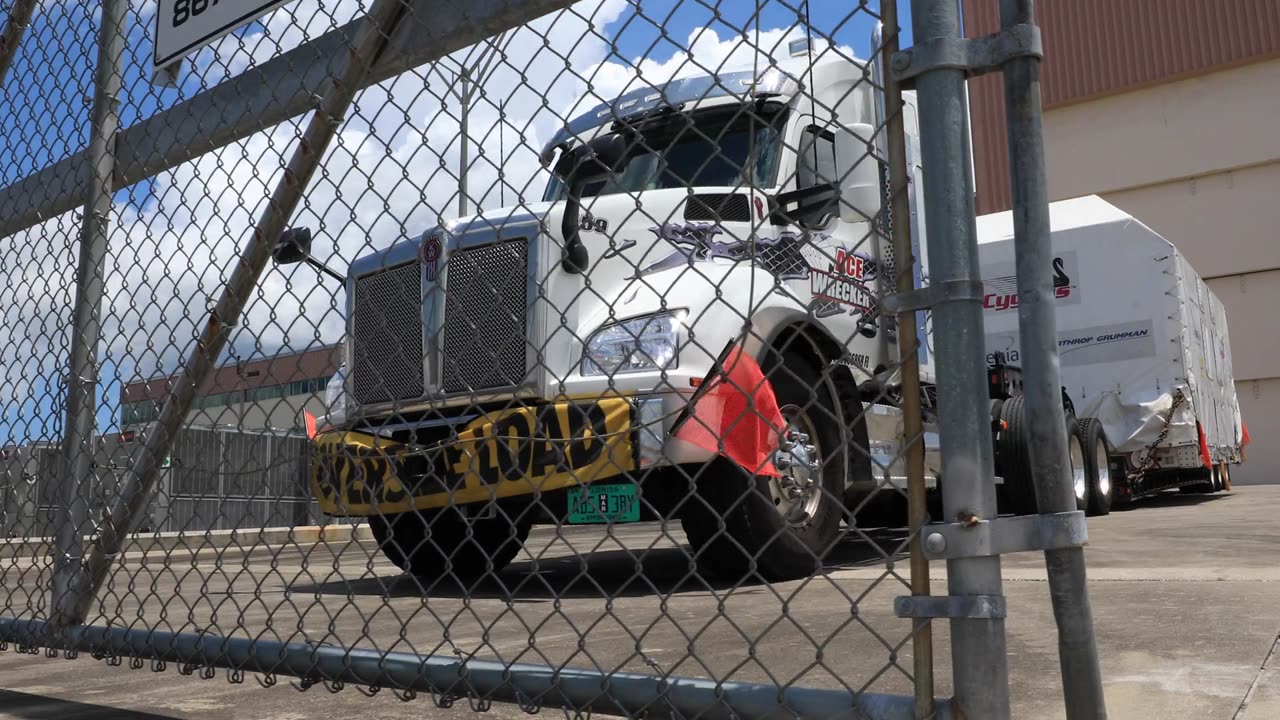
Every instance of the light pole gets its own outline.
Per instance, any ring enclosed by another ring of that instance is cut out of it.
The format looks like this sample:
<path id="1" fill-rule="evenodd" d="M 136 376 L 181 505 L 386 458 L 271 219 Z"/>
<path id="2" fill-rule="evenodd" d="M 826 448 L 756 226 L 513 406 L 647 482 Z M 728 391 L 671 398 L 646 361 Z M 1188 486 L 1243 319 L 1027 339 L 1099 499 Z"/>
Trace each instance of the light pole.
<path id="1" fill-rule="evenodd" d="M 471 102 L 477 87 L 482 87 L 492 74 L 497 58 L 504 54 L 505 49 L 510 40 L 507 33 L 503 32 L 494 41 L 487 44 L 473 63 L 470 52 L 459 65 L 458 78 L 458 87 L 452 91 L 460 104 L 460 154 L 458 216 L 463 217 L 469 213 L 467 180 L 469 165 L 469 111 Z"/>

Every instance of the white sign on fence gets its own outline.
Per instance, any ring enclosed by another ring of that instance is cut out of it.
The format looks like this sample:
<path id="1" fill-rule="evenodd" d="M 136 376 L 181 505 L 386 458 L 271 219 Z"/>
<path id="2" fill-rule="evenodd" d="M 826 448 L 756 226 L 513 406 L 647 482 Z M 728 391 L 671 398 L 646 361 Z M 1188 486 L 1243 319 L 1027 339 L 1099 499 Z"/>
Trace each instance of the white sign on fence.
<path id="1" fill-rule="evenodd" d="M 155 42 L 153 58 L 153 70 L 160 70 L 200 48 L 286 3 L 291 0 L 159 0 L 157 4 Z"/>

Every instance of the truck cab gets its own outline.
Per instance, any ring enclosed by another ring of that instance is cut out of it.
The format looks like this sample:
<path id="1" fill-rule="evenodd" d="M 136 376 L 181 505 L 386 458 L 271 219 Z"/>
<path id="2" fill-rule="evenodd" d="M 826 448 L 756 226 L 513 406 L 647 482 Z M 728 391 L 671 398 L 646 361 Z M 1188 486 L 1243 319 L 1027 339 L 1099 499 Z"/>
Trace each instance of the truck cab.
<path id="1" fill-rule="evenodd" d="M 876 307 L 898 273 L 885 230 L 880 107 L 865 64 L 827 51 L 816 62 L 807 50 L 766 68 L 675 80 L 660 87 L 642 86 L 571 120 L 545 147 L 543 161 L 553 172 L 540 201 L 457 219 L 357 259 L 349 268 L 345 367 L 329 391 L 334 410 L 317 437 L 312 488 L 325 513 L 367 518 L 386 555 L 405 571 L 424 576 L 473 576 L 498 570 L 516 555 L 532 524 L 680 518 L 700 564 L 726 575 L 754 571 L 769 580 L 809 575 L 839 536 L 844 516 L 878 488 L 903 485 L 900 454 L 901 415 L 893 402 L 897 341 L 893 318 Z M 926 384 L 932 380 L 932 359 L 922 321 L 921 368 Z M 916 169 L 914 100 L 908 97 L 907 126 Z M 913 211 L 914 238 L 923 239 L 922 212 Z M 912 275 L 923 283 L 927 267 L 918 259 Z"/>

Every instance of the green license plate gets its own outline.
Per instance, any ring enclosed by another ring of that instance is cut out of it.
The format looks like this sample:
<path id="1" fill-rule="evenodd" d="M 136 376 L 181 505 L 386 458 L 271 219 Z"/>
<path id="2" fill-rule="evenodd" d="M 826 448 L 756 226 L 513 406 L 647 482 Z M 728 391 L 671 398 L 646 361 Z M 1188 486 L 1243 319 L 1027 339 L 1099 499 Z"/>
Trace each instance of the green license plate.
<path id="1" fill-rule="evenodd" d="M 635 522 L 639 520 L 639 505 L 636 485 L 629 483 L 624 484 L 595 484 L 582 487 L 568 494 L 569 507 L 568 522 L 574 524 Z"/>

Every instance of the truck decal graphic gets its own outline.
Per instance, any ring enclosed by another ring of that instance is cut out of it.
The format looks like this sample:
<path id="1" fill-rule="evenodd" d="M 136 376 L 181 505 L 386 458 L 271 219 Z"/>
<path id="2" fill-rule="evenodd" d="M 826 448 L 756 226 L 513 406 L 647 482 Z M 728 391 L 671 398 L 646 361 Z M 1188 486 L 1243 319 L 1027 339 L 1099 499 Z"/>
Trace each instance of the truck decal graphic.
<path id="1" fill-rule="evenodd" d="M 1149 319 L 1137 322 L 1107 325 L 1059 332 L 1058 345 L 1061 364 L 1065 367 L 1071 367 L 1101 363 L 1118 362 L 1147 357 L 1156 357 L 1156 347 L 1154 325 Z M 1015 333 L 989 333 L 987 337 L 988 363 L 993 363 L 995 352 L 1004 353 L 1007 362 L 1017 364 L 1021 361 L 1020 350 Z"/>
<path id="2" fill-rule="evenodd" d="M 833 301 L 863 311 L 868 311 L 873 307 L 874 301 L 871 291 L 862 283 L 849 278 L 815 269 L 811 276 L 811 291 L 815 297 Z"/>
<path id="3" fill-rule="evenodd" d="M 1016 273 L 983 279 L 984 287 L 983 307 L 987 310 L 998 311 L 1017 309 L 1019 302 Z M 1068 258 L 1074 266 L 1074 253 L 1067 253 L 1068 257 L 1055 257 L 1052 262 L 1053 272 L 1053 288 L 1055 299 L 1062 300 L 1070 298 L 1076 299 L 1076 286 L 1072 284 L 1071 278 L 1066 269 Z"/>
<path id="4" fill-rule="evenodd" d="M 690 222 L 686 223 L 668 223 L 649 228 L 657 237 L 673 246 L 671 252 L 640 270 L 635 277 L 640 277 L 665 270 L 720 259 L 736 262 L 752 260 L 780 280 L 808 279 L 810 268 L 801 252 L 804 243 L 803 236 L 793 232 L 783 232 L 778 237 L 732 238 L 722 241 L 714 238 L 727 232 L 719 224 Z"/>
<path id="5" fill-rule="evenodd" d="M 825 270 L 815 267 L 811 268 L 810 289 L 813 296 L 811 311 L 816 318 L 825 318 L 844 313 L 860 316 L 858 332 L 865 337 L 874 338 L 878 331 L 878 323 L 875 294 L 866 284 L 878 278 L 878 263 L 869 254 L 849 248 L 840 247 L 834 249 L 834 256 L 825 248 L 819 249 L 818 263 L 825 263 Z M 820 240 L 830 240 L 829 236 L 823 235 Z"/>

